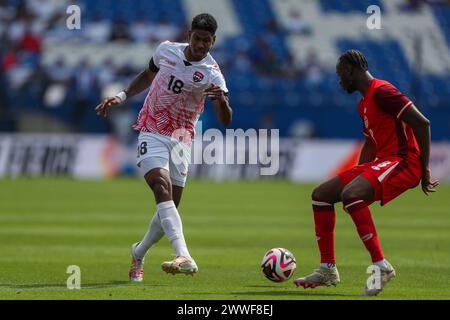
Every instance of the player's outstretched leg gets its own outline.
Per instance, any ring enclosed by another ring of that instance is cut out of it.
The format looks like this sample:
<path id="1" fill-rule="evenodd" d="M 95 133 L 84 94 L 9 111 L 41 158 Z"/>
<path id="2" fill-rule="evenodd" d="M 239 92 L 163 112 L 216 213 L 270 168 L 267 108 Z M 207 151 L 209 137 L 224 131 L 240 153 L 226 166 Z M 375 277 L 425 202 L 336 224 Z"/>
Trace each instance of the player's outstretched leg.
<path id="1" fill-rule="evenodd" d="M 171 261 L 163 262 L 162 267 L 163 271 L 174 274 L 180 273 L 189 274 L 194 274 L 198 272 L 198 268 L 193 258 L 191 257 L 187 247 L 183 232 L 182 223 L 180 216 L 174 201 L 172 192 L 173 188 L 169 174 L 167 170 L 160 168 L 156 168 L 149 171 L 145 176 L 145 180 L 153 191 L 157 205 L 157 212 L 162 228 L 172 245 L 176 253 L 176 258 Z"/>
<path id="2" fill-rule="evenodd" d="M 362 295 L 376 295 L 380 293 L 384 287 L 395 275 L 395 270 L 384 257 L 382 249 L 372 217 L 368 205 L 375 199 L 379 197 L 374 194 L 379 194 L 380 190 L 376 190 L 379 186 L 376 181 L 372 182 L 368 177 L 359 176 L 345 187 L 342 193 L 342 197 L 344 209 L 351 217 L 356 227 L 360 237 L 371 257 L 375 272 L 368 280 Z M 369 285 L 371 279 L 374 279 L 373 284 Z"/>
<path id="3" fill-rule="evenodd" d="M 129 277 L 131 282 L 142 282 L 144 274 L 144 257 L 142 257 L 138 258 L 135 253 L 136 249 L 136 248 L 139 244 L 140 243 L 136 243 L 131 246 L 131 266 L 129 270 Z"/>
<path id="4" fill-rule="evenodd" d="M 312 196 L 312 205 L 314 216 L 316 238 L 321 256 L 321 260 L 320 267 L 311 274 L 301 278 L 294 280 L 294 284 L 306 288 L 314 288 L 318 286 L 325 286 L 336 285 L 340 282 L 339 275 L 336 266 L 334 238 L 334 232 L 336 217 L 333 203 L 340 201 L 340 194 L 343 187 L 342 182 L 336 177 L 322 184 L 313 191 Z"/>
<path id="5" fill-rule="evenodd" d="M 174 274 L 180 273 L 193 275 L 198 272 L 198 268 L 193 258 L 191 257 L 187 247 L 183 233 L 181 218 L 173 201 L 168 201 L 157 204 L 158 212 L 160 217 L 162 226 L 177 255 L 176 258 L 171 261 L 165 261 L 161 266 L 164 272 Z"/>
<path id="6" fill-rule="evenodd" d="M 132 245 L 131 250 L 131 266 L 129 270 L 129 277 L 132 282 L 140 282 L 143 280 L 144 272 L 144 262 L 145 256 L 150 247 L 156 243 L 164 236 L 164 232 L 161 225 L 160 220 L 157 214 L 155 214 L 149 226 L 149 229 L 141 241 Z"/>
<path id="7" fill-rule="evenodd" d="M 395 269 L 392 266 L 385 258 L 383 260 L 373 264 L 369 267 L 372 271 L 372 275 L 367 279 L 366 285 L 361 295 L 368 296 L 375 296 L 379 294 L 390 280 L 394 278 L 396 275 Z"/>

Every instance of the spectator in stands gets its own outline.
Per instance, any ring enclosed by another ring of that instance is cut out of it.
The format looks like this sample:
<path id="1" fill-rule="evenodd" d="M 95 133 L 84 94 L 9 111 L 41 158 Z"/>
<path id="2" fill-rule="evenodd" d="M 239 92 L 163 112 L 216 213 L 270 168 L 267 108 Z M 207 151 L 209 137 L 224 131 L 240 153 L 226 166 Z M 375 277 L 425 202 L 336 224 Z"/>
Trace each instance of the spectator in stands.
<path id="1" fill-rule="evenodd" d="M 70 81 L 72 77 L 73 71 L 66 63 L 64 59 L 64 57 L 58 57 L 54 63 L 47 67 L 47 73 L 51 82 L 53 83 L 64 84 L 69 84 Z"/>
<path id="2" fill-rule="evenodd" d="M 123 145 L 130 145 L 131 143 L 135 144 L 135 133 L 133 129 L 130 125 L 135 119 L 135 115 L 133 111 L 129 102 L 127 102 L 119 108 L 112 109 L 109 119 L 107 119 L 114 135 Z"/>
<path id="3" fill-rule="evenodd" d="M 111 58 L 107 58 L 102 64 L 96 67 L 97 83 L 101 89 L 102 88 L 103 88 L 109 84 L 110 84 L 115 81 L 117 77 L 116 72 L 116 67 L 115 67 Z"/>
<path id="4" fill-rule="evenodd" d="M 14 127 L 13 119 L 10 110 L 8 92 L 8 88 L 3 68 L 0 65 L 0 130 L 8 130 Z M 1 53 L 0 56 L 1 58 Z"/>
<path id="5" fill-rule="evenodd" d="M 19 43 L 19 48 L 24 51 L 26 51 L 33 54 L 40 54 L 41 50 L 41 40 L 39 36 L 37 34 L 33 33 L 30 26 L 27 26 L 23 35 Z"/>
<path id="6" fill-rule="evenodd" d="M 161 16 L 158 20 L 157 24 L 152 27 L 152 31 L 151 36 L 153 42 L 157 42 L 158 43 L 166 40 L 175 41 L 180 33 L 180 29 L 169 21 L 166 16 Z"/>
<path id="7" fill-rule="evenodd" d="M 424 2 L 423 0 L 406 0 L 405 2 L 400 5 L 400 9 L 407 12 L 409 11 L 411 12 L 415 12 L 421 10 L 422 6 L 423 6 Z"/>
<path id="8" fill-rule="evenodd" d="M 150 39 L 150 35 L 152 31 L 151 28 L 148 18 L 146 15 L 140 15 L 136 20 L 132 22 L 129 32 L 130 32 L 130 36 L 133 41 L 147 43 Z"/>
<path id="9" fill-rule="evenodd" d="M 253 71 L 253 65 L 251 60 L 247 51 L 239 48 L 236 52 L 234 57 L 232 61 L 233 63 L 233 69 L 241 73 L 249 73 Z M 220 64 L 223 65 L 223 63 Z M 222 61 L 224 60 L 219 60 Z"/>
<path id="10" fill-rule="evenodd" d="M 19 49 L 19 44 L 9 43 L 5 50 L 2 61 L 2 66 L 5 72 L 6 78 L 9 85 L 9 89 L 14 91 L 21 87 L 28 78 L 32 71 L 32 67 L 30 63 L 25 63 L 28 59 L 27 55 L 24 55 Z"/>
<path id="11" fill-rule="evenodd" d="M 84 33 L 85 38 L 90 41 L 94 42 L 103 43 L 108 41 L 111 37 L 111 25 L 109 21 L 102 19 L 101 15 L 98 12 L 94 17 L 92 21 L 86 23 L 82 29 Z"/>
<path id="12" fill-rule="evenodd" d="M 37 107 L 42 107 L 43 99 L 44 94 L 46 90 L 50 83 L 48 75 L 44 67 L 39 63 L 32 69 L 31 73 L 26 80 L 23 87 L 19 89 L 21 93 L 25 92 L 36 101 L 34 103 L 38 104 Z"/>
<path id="13" fill-rule="evenodd" d="M 269 130 L 273 129 L 277 129 L 276 121 L 275 118 L 275 114 L 272 112 L 266 112 L 261 115 L 258 126 L 259 129 L 265 129 Z"/>
<path id="14" fill-rule="evenodd" d="M 7 40 L 14 43 L 18 43 L 23 37 L 25 33 L 27 28 L 32 22 L 32 18 L 24 6 L 18 5 L 14 18 L 8 26 L 6 32 Z"/>
<path id="15" fill-rule="evenodd" d="M 314 48 L 310 48 L 305 59 L 303 70 L 303 74 L 305 78 L 307 85 L 314 87 L 320 84 L 324 79 L 325 68 L 319 60 L 317 52 Z"/>
<path id="16" fill-rule="evenodd" d="M 26 6 L 29 12 L 39 21 L 46 23 L 55 18 L 61 15 L 61 12 L 65 12 L 65 8 L 67 7 L 67 0 L 26 0 Z"/>
<path id="17" fill-rule="evenodd" d="M 27 8 L 26 4 L 22 1 L 21 1 L 14 7 L 15 11 L 15 15 L 13 19 L 13 20 L 17 21 L 18 20 L 29 20 L 33 18 L 32 15 Z"/>
<path id="18" fill-rule="evenodd" d="M 294 120 L 288 130 L 289 137 L 290 136 L 294 138 L 301 138 L 303 139 L 308 138 L 312 138 L 317 137 L 317 131 L 315 126 L 314 123 L 309 120 L 305 119 L 296 119 L 298 120 Z"/>
<path id="19" fill-rule="evenodd" d="M 0 48 L 0 105 L 3 97 L 6 95 L 3 93 L 6 93 L 6 86 L 5 71 L 5 67 L 3 62 L 4 60 L 4 53 L 1 47 Z"/>
<path id="20" fill-rule="evenodd" d="M 281 75 L 285 78 L 293 79 L 300 78 L 302 75 L 303 71 L 300 64 L 295 62 L 294 56 L 289 52 L 288 52 L 287 56 L 283 61 L 282 65 L 281 66 Z"/>
<path id="21" fill-rule="evenodd" d="M 290 10 L 288 18 L 285 24 L 285 29 L 287 33 L 292 34 L 303 35 L 307 35 L 311 33 L 311 29 L 309 25 L 303 18 L 300 11 L 298 10 Z"/>
<path id="22" fill-rule="evenodd" d="M 89 108 L 91 108 L 94 102 L 90 93 L 98 91 L 96 87 L 96 81 L 94 72 L 91 68 L 87 59 L 83 59 L 79 64 L 74 75 L 73 82 L 74 82 L 73 86 L 76 99 L 75 97 L 74 107 L 72 115 L 72 119 L 74 130 L 81 131 L 81 125 L 84 117 Z"/>
<path id="23" fill-rule="evenodd" d="M 7 71 L 15 67 L 20 62 L 18 53 L 18 49 L 13 45 L 10 46 L 5 48 L 5 50 L 3 54 L 2 55 L 1 66 L 0 66 L 3 70 Z"/>
<path id="24" fill-rule="evenodd" d="M 128 25 L 126 21 L 120 18 L 119 18 L 114 21 L 114 23 L 112 29 L 111 37 L 110 41 L 130 41 L 131 39 L 128 29 Z"/>
<path id="25" fill-rule="evenodd" d="M 0 0 L 0 24 L 5 24 L 13 19 L 16 13 L 15 7 L 8 5 L 8 1 L 4 0 Z M 1 32 L 0 30 L 0 34 L 1 36 Z M 0 27 L 1 29 L 1 25 Z"/>
<path id="26" fill-rule="evenodd" d="M 265 25 L 265 27 L 266 31 L 274 35 L 277 35 L 283 32 L 283 28 L 280 26 L 275 18 L 270 18 Z"/>
<path id="27" fill-rule="evenodd" d="M 20 42 L 25 35 L 26 32 L 30 31 L 35 35 L 39 36 L 44 33 L 46 29 L 46 25 L 43 21 L 36 19 L 23 3 L 19 3 L 14 13 L 13 19 L 10 20 L 6 30 L 7 40 L 15 43 Z"/>
<path id="28" fill-rule="evenodd" d="M 176 42 L 184 42 L 188 41 L 188 35 L 190 28 L 189 24 L 185 23 L 184 23 L 182 27 L 180 28 L 177 36 L 175 39 Z"/>
<path id="29" fill-rule="evenodd" d="M 117 69 L 116 72 L 116 81 L 123 83 L 130 81 L 136 74 L 137 70 L 130 64 L 125 64 Z"/>
<path id="30" fill-rule="evenodd" d="M 407 12 L 416 12 L 422 10 L 423 6 L 428 5 L 450 5 L 450 1 L 448 0 L 405 0 L 405 2 L 400 5 L 400 9 Z"/>
<path id="31" fill-rule="evenodd" d="M 259 73 L 263 75 L 272 75 L 277 74 L 280 70 L 277 61 L 277 56 L 275 52 L 269 45 L 265 39 L 264 35 L 259 35 L 256 39 L 255 45 L 251 47 L 249 52 L 250 58 L 253 63 L 255 70 Z"/>

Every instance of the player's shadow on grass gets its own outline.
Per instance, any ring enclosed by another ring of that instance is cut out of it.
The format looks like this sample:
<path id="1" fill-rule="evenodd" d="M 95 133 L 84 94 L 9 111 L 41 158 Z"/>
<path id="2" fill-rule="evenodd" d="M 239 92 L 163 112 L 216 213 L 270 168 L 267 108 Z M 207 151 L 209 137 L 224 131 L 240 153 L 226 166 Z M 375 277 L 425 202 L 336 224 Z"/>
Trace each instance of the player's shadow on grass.
<path id="1" fill-rule="evenodd" d="M 19 289 L 35 289 L 52 288 L 56 288 L 67 289 L 66 283 L 57 283 L 49 284 L 37 283 L 35 284 L 0 284 L 0 288 Z M 119 286 L 130 285 L 136 285 L 129 282 L 131 281 L 110 281 L 112 282 L 94 283 L 87 283 L 85 284 L 81 283 L 81 289 L 93 289 L 110 288 Z M 152 287 L 157 286 L 166 286 L 159 284 L 152 284 Z"/>
<path id="2" fill-rule="evenodd" d="M 102 288 L 108 288 L 120 286 L 126 286 L 147 287 L 159 287 L 170 286 L 167 284 L 158 284 L 150 283 L 152 284 L 138 283 L 132 283 L 129 281 L 111 281 L 113 282 L 105 283 L 91 283 L 83 285 L 82 283 L 81 288 L 93 289 Z"/>
<path id="3" fill-rule="evenodd" d="M 325 297 L 360 297 L 356 294 L 348 294 L 334 293 L 318 291 L 313 291 L 310 289 L 306 290 L 300 287 L 298 290 L 281 291 L 280 289 L 285 289 L 275 286 L 247 286 L 244 288 L 269 288 L 274 290 L 268 291 L 229 292 L 228 294 L 234 297 L 245 296 L 264 296 L 281 297 L 286 296 L 297 297 L 301 296 L 308 297 L 316 297 L 320 296 Z M 194 295 L 206 295 L 204 296 L 213 295 L 217 295 L 217 292 L 195 292 Z M 187 293 L 181 293 L 187 295 L 191 295 L 194 293 L 191 292 Z M 227 295 L 227 293 L 220 293 L 220 295 Z"/>
<path id="4" fill-rule="evenodd" d="M 44 284 L 41 283 L 37 284 L 0 284 L 0 288 L 19 289 L 33 289 L 52 288 L 67 288 L 65 284 L 59 284 L 61 283 L 55 284 Z"/>
<path id="5" fill-rule="evenodd" d="M 229 293 L 235 296 L 274 296 L 272 297 L 281 296 L 279 297 L 286 296 L 311 296 L 317 296 L 340 297 L 355 297 L 358 295 L 342 294 L 327 293 L 316 291 L 303 291 L 299 290 L 297 291 L 265 291 L 243 292 L 233 292 Z"/>
<path id="6" fill-rule="evenodd" d="M 258 296 L 285 296 L 283 295 L 290 296 L 318 296 L 341 297 L 356 297 L 359 295 L 351 294 L 347 294 L 327 292 L 317 291 L 312 291 L 312 289 L 307 289 L 299 288 L 295 290 L 284 291 L 282 287 L 266 285 L 255 285 L 251 286 L 245 286 L 245 288 L 269 288 L 274 290 L 268 291 L 241 292 L 233 292 L 230 294 L 236 295 L 249 296 L 253 295 Z"/>

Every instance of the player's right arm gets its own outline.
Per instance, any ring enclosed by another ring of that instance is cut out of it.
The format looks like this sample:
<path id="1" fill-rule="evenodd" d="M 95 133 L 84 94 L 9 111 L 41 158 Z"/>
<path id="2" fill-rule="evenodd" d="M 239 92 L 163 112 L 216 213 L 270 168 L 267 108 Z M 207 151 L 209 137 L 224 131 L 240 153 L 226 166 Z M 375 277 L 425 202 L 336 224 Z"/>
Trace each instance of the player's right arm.
<path id="1" fill-rule="evenodd" d="M 138 94 L 144 90 L 150 87 L 150 86 L 158 71 L 159 70 L 152 70 L 148 67 L 147 69 L 143 71 L 135 77 L 128 87 L 123 91 L 126 93 L 127 97 L 131 97 Z"/>
<path id="2" fill-rule="evenodd" d="M 97 114 L 100 115 L 106 116 L 108 108 L 110 107 L 119 105 L 125 101 L 126 99 L 138 94 L 149 87 L 158 72 L 160 67 L 159 62 L 164 50 L 163 48 L 167 45 L 168 42 L 162 42 L 156 49 L 149 63 L 148 67 L 136 76 L 125 90 L 113 97 L 109 97 L 103 100 L 96 108 Z"/>
<path id="3" fill-rule="evenodd" d="M 103 100 L 95 109 L 98 115 L 102 115 L 106 117 L 108 108 L 113 106 L 117 106 L 121 104 L 124 100 L 138 94 L 150 86 L 159 69 L 155 66 L 151 64 L 153 60 L 151 60 L 149 67 L 137 75 L 123 92 L 124 96 L 122 96 L 119 94 L 113 97 L 109 97 Z"/>
<path id="4" fill-rule="evenodd" d="M 361 149 L 360 155 L 359 159 L 358 164 L 361 164 L 373 161 L 375 159 L 376 153 L 376 148 L 374 144 L 370 138 L 366 136 L 365 135 L 365 140 Z"/>

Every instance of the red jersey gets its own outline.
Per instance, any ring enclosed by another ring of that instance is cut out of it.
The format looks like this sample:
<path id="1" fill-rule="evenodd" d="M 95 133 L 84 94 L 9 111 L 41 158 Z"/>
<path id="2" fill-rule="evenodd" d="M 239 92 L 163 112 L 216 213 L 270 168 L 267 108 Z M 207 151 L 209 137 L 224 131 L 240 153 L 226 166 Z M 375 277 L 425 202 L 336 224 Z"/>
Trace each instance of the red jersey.
<path id="1" fill-rule="evenodd" d="M 400 117 L 405 110 L 412 105 L 412 101 L 404 95 L 394 86 L 390 83 L 386 81 L 374 78 L 370 83 L 367 93 L 360 101 L 358 105 L 358 110 L 362 119 L 364 128 L 364 135 L 373 141 L 376 148 L 376 156 L 378 159 L 390 156 L 397 156 L 405 158 L 410 152 L 420 156 L 420 151 L 412 129 L 409 125 L 400 120 Z"/>

